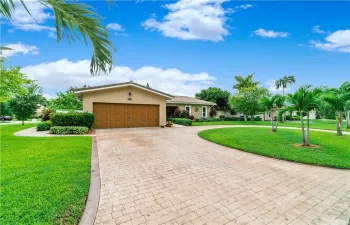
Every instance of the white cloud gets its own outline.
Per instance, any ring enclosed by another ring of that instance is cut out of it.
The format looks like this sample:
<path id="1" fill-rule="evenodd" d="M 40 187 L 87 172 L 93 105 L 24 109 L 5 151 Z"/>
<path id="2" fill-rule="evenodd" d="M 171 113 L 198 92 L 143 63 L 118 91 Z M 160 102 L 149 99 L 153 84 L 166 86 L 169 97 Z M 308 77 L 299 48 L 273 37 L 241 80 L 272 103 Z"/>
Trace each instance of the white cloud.
<path id="1" fill-rule="evenodd" d="M 169 37 L 177 38 L 185 40 L 205 40 L 217 42 L 219 41 L 223 41 L 223 37 L 229 34 L 228 28 L 226 24 L 225 10 L 221 4 L 227 0 L 182 0 L 171 4 L 166 4 L 164 7 L 170 11 L 160 22 L 153 16 L 142 23 L 146 30 L 157 31 L 161 32 L 164 36 Z"/>
<path id="2" fill-rule="evenodd" d="M 238 6 L 236 8 L 244 9 L 244 10 L 252 7 L 252 5 L 250 4 L 246 4 Z"/>
<path id="3" fill-rule="evenodd" d="M 2 56 L 7 57 L 9 57 L 21 54 L 26 55 L 35 55 L 39 54 L 38 48 L 35 46 L 26 45 L 19 42 L 20 43 L 14 44 L 8 44 L 4 46 L 13 49 L 11 50 L 3 50 L 2 52 Z"/>
<path id="4" fill-rule="evenodd" d="M 322 34 L 326 33 L 326 31 L 322 30 L 321 30 L 319 25 L 316 26 L 315 26 L 312 28 L 312 32 Z"/>
<path id="5" fill-rule="evenodd" d="M 253 32 L 254 35 L 259 36 L 266 38 L 277 38 L 282 37 L 280 38 L 285 38 L 289 36 L 289 33 L 287 32 L 278 32 L 271 30 L 266 30 L 261 28 L 259 29 L 258 29 L 254 31 Z"/>
<path id="6" fill-rule="evenodd" d="M 12 17 L 9 21 L 12 26 L 17 29 L 28 31 L 44 31 L 42 30 L 54 31 L 55 28 L 45 25 L 45 22 L 50 19 L 53 19 L 53 15 L 46 11 L 50 9 L 38 1 L 28 0 L 24 1 L 27 8 L 31 15 L 27 11 L 22 4 L 17 1 L 16 5 L 16 9 L 12 12 Z M 13 32 L 12 28 L 9 32 Z"/>
<path id="7" fill-rule="evenodd" d="M 92 86 L 115 83 L 122 82 L 133 81 L 144 85 L 148 82 L 151 87 L 170 94 L 179 95 L 185 95 L 192 96 L 203 88 L 206 88 L 217 79 L 205 72 L 197 73 L 186 73 L 174 68 L 168 69 L 164 69 L 156 67 L 145 66 L 135 70 L 125 66 L 116 66 L 110 75 L 96 76 L 91 76 L 89 70 L 90 60 L 84 60 L 72 62 L 66 59 L 63 59 L 58 61 L 39 64 L 37 65 L 25 67 L 21 70 L 31 78 L 37 80 L 40 85 L 46 90 L 57 91 L 67 90 L 71 86 L 81 87 L 85 84 Z"/>
<path id="8" fill-rule="evenodd" d="M 325 42 L 312 40 L 309 42 L 311 47 L 321 49 L 319 50 L 328 51 L 333 51 L 337 52 L 350 53 L 350 30 L 337 30 L 329 35 L 325 38 Z"/>
<path id="9" fill-rule="evenodd" d="M 107 24 L 107 28 L 110 30 L 115 31 L 115 35 L 122 35 L 126 36 L 127 34 L 124 32 L 125 30 L 123 26 L 117 23 L 109 23 L 111 24 Z"/>

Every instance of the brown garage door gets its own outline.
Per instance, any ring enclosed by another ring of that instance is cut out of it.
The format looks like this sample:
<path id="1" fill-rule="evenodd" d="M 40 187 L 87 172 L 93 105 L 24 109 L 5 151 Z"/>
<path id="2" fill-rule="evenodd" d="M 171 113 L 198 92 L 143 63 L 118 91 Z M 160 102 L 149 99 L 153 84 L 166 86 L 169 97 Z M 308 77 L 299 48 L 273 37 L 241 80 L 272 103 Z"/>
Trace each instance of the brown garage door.
<path id="1" fill-rule="evenodd" d="M 94 128 L 115 128 L 138 127 L 144 127 L 159 126 L 159 105 L 154 105 L 132 104 L 125 104 L 103 103 L 93 103 L 93 113 L 95 114 L 96 120 L 95 118 Z"/>

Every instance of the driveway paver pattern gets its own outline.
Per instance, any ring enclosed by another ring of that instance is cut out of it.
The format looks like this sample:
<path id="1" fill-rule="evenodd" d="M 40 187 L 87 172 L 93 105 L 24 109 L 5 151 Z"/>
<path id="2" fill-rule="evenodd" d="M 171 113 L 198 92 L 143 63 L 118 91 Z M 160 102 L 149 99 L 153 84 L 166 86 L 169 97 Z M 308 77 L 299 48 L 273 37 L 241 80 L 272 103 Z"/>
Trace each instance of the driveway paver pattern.
<path id="1" fill-rule="evenodd" d="M 99 207 L 95 224 L 161 225 L 159 224 L 186 225 L 208 224 L 247 225 L 283 225 L 287 224 L 294 225 L 348 225 L 350 216 L 350 171 L 301 164 L 269 158 L 235 150 L 206 141 L 196 135 L 199 131 L 215 127 L 178 127 L 174 128 L 137 128 L 96 130 L 101 180 L 101 189 Z"/>

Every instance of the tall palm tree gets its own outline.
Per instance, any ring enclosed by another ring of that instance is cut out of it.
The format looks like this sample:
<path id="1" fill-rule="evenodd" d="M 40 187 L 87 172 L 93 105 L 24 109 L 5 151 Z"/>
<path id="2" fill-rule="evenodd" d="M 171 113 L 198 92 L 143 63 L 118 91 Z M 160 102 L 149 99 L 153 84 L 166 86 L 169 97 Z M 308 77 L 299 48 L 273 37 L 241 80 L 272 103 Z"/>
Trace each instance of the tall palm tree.
<path id="1" fill-rule="evenodd" d="M 283 97 L 285 95 L 284 91 L 288 86 L 290 84 L 294 84 L 296 81 L 294 76 L 284 76 L 278 80 L 275 81 L 276 88 L 277 90 L 281 88 L 282 88 Z"/>
<path id="2" fill-rule="evenodd" d="M 55 21 L 55 25 L 57 33 L 57 43 L 64 38 L 66 38 L 70 41 L 79 40 L 83 39 L 83 42 L 87 45 L 89 41 L 93 48 L 93 53 L 90 65 L 90 71 L 92 75 L 97 75 L 101 73 L 107 73 L 111 71 L 113 67 L 113 57 L 112 52 L 115 52 L 115 47 L 109 39 L 108 29 L 102 24 L 102 18 L 97 14 L 95 9 L 84 3 L 79 3 L 73 0 L 36 0 L 40 3 L 53 10 Z M 22 5 L 31 16 L 31 13 L 27 7 L 25 0 L 0 0 L 0 15 L 11 21 L 12 13 L 18 6 Z M 4 46 L 0 46 L 0 51 L 9 49 Z M 107 0 L 107 2 L 112 3 L 115 1 L 113 0 Z"/>
<path id="3" fill-rule="evenodd" d="M 279 119 L 278 121 L 278 116 L 280 112 L 280 111 L 285 105 L 285 98 L 286 100 L 285 96 L 281 96 L 279 94 L 275 102 L 276 114 L 277 115 L 276 122 L 275 131 L 277 132 L 278 125 Z"/>
<path id="4" fill-rule="evenodd" d="M 238 90 L 239 91 L 246 88 L 254 88 L 258 86 L 259 84 L 259 82 L 256 82 L 253 80 L 254 72 L 246 77 L 238 76 L 234 76 L 235 81 L 236 79 L 236 83 L 237 84 L 233 85 L 233 88 Z"/>
<path id="5" fill-rule="evenodd" d="M 299 88 L 296 92 L 292 94 L 288 94 L 287 98 L 288 98 L 290 105 L 290 107 L 294 110 L 298 111 L 300 115 L 300 119 L 302 127 L 302 135 L 303 137 L 302 146 L 310 146 L 309 139 L 309 112 L 317 106 L 317 95 L 318 91 L 313 90 L 311 85 L 304 85 Z M 303 116 L 305 112 L 307 116 L 306 127 L 305 126 L 304 118 L 303 117 Z"/>
<path id="6" fill-rule="evenodd" d="M 342 136 L 342 122 L 343 114 L 346 110 L 347 112 L 347 107 L 350 101 L 350 91 L 344 88 L 341 88 L 337 89 L 332 89 L 323 95 L 323 100 L 326 102 L 334 109 L 336 113 L 337 129 L 337 136 Z"/>
<path id="7" fill-rule="evenodd" d="M 350 101 L 347 101 L 345 105 L 346 113 L 346 126 L 349 130 L 350 128 Z M 340 89 L 343 92 L 349 92 L 350 94 L 350 81 L 346 81 L 341 84 Z"/>

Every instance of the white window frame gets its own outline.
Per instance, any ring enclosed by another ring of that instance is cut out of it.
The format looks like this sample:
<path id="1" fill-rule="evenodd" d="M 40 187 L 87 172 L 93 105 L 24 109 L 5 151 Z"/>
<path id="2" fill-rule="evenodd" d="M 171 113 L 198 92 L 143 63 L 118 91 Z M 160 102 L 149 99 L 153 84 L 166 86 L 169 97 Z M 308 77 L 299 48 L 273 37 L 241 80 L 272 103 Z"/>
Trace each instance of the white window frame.
<path id="1" fill-rule="evenodd" d="M 207 118 L 208 113 L 207 110 L 207 106 L 202 106 L 202 113 L 201 117 L 206 118 Z M 205 116 L 203 116 L 204 111 L 203 110 L 205 107 Z"/>
<path id="2" fill-rule="evenodd" d="M 185 109 L 187 112 L 186 108 L 189 107 L 189 111 L 188 111 L 190 116 L 191 114 L 192 116 L 191 110 L 191 106 L 187 105 L 186 104 Z"/>

